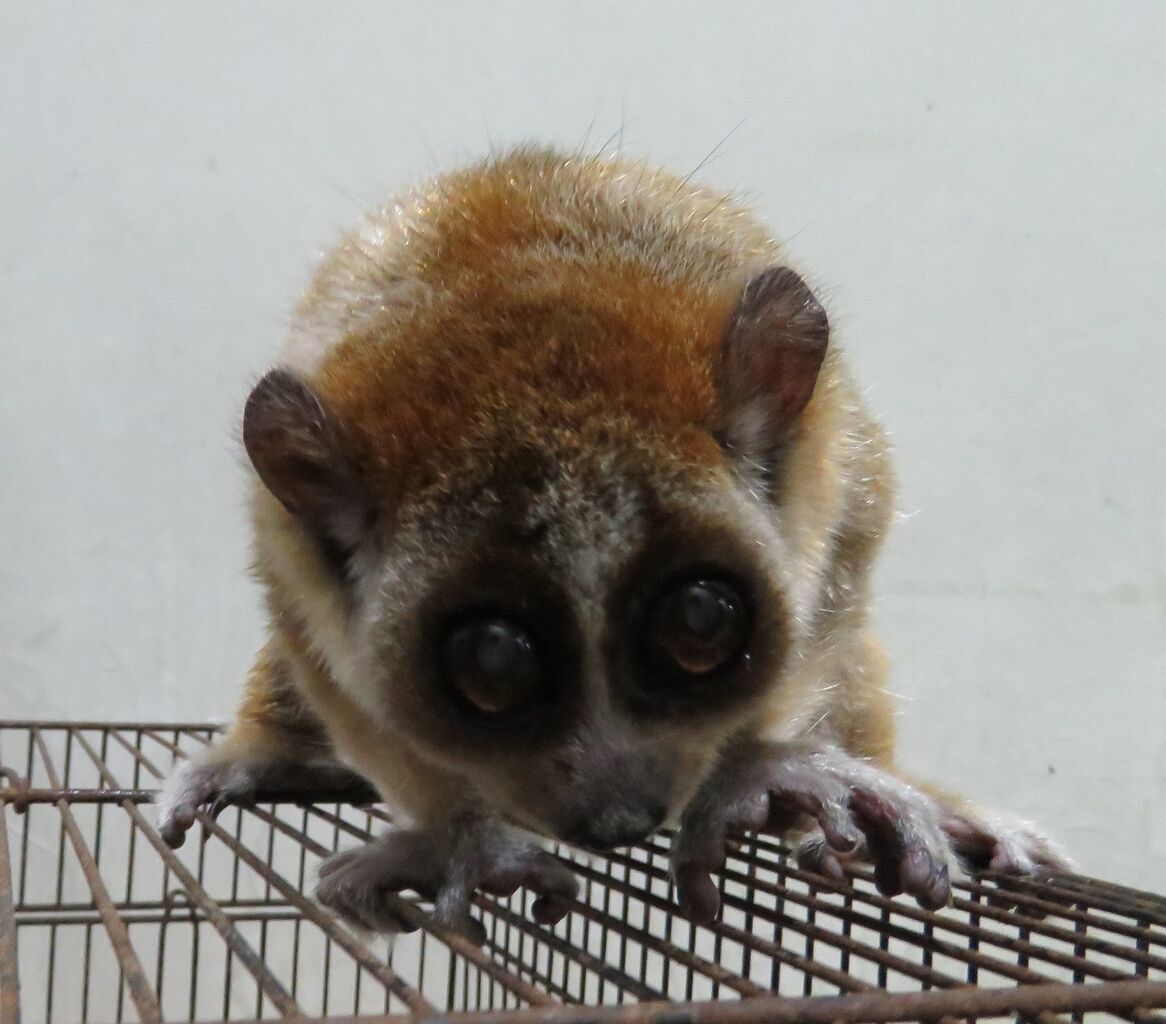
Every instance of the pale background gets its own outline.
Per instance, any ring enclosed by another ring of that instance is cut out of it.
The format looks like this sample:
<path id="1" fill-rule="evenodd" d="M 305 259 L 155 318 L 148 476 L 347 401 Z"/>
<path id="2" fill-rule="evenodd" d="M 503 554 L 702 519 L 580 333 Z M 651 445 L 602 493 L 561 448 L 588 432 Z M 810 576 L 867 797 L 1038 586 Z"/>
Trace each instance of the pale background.
<path id="1" fill-rule="evenodd" d="M 525 137 L 598 147 L 622 126 L 624 149 L 688 172 L 731 132 L 698 177 L 748 194 L 827 296 L 833 321 L 897 442 L 903 513 L 881 570 L 877 616 L 896 662 L 893 689 L 902 696 L 902 762 L 913 771 L 1043 821 L 1069 845 L 1090 873 L 1166 890 L 1166 508 L 1163 470 L 1166 290 L 1166 7 L 1156 4 L 528 4 L 2 4 L 0 22 L 0 717 L 198 719 L 227 716 L 261 629 L 258 595 L 250 583 L 235 432 L 242 399 L 276 352 L 290 307 L 316 256 L 360 211 L 402 184 Z"/>

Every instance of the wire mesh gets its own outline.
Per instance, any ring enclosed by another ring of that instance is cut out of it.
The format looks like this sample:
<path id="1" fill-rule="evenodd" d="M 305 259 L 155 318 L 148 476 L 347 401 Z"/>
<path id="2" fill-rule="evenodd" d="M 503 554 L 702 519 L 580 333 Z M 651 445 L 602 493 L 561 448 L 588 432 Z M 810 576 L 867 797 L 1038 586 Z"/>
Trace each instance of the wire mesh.
<path id="1" fill-rule="evenodd" d="M 182 850 L 169 850 L 155 831 L 150 796 L 177 760 L 212 742 L 210 725 L 0 722 L 0 1022 L 230 1021 L 281 1018 L 369 1019 L 468 1014 L 476 1021 L 699 1022 L 984 1019 L 1015 1017 L 1043 1021 L 1102 1017 L 1161 1022 L 1166 1001 L 1166 899 L 1074 875 L 1039 883 L 992 879 L 960 880 L 952 906 L 935 913 L 880 895 L 863 869 L 844 887 L 797 868 L 771 836 L 747 836 L 730 856 L 720 881 L 725 912 L 712 927 L 693 927 L 677 909 L 667 870 L 667 838 L 601 858 L 559 847 L 582 881 L 581 895 L 567 918 L 551 929 L 531 920 L 528 893 L 475 901 L 489 937 L 482 948 L 440 928 L 421 900 L 407 904 L 418 930 L 390 939 L 353 933 L 310 898 L 316 867 L 331 852 L 363 842 L 389 822 L 380 807 L 353 805 L 356 794 L 310 794 L 207 814 Z"/>

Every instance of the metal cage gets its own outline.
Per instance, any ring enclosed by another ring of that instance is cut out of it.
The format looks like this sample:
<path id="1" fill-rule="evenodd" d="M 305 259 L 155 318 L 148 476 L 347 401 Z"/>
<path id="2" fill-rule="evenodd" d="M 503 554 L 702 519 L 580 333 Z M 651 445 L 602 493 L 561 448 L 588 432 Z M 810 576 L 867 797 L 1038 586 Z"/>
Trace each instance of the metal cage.
<path id="1" fill-rule="evenodd" d="M 489 939 L 482 948 L 436 926 L 423 902 L 408 905 L 419 930 L 390 939 L 354 934 L 308 897 L 319 859 L 376 833 L 388 819 L 378 807 L 314 799 L 312 794 L 205 815 L 184 848 L 173 852 L 160 840 L 148 800 L 175 760 L 211 742 L 216 728 L 206 725 L 0 722 L 0 1022 L 224 1021 L 270 1019 L 461 1017 L 480 1021 L 631 1022 L 739 1024 L 756 1021 L 867 1021 L 1017 1018 L 1045 1021 L 1096 1016 L 1166 1021 L 1166 899 L 1082 877 L 1065 875 L 1041 884 L 992 878 L 958 881 L 953 905 L 935 914 L 878 894 L 865 870 L 842 888 L 794 866 L 773 838 L 749 835 L 729 858 L 721 880 L 725 912 L 714 926 L 695 927 L 676 909 L 667 870 L 667 838 L 601 858 L 562 848 L 584 885 L 569 917 L 550 929 L 530 920 L 527 893 L 475 901 Z"/>

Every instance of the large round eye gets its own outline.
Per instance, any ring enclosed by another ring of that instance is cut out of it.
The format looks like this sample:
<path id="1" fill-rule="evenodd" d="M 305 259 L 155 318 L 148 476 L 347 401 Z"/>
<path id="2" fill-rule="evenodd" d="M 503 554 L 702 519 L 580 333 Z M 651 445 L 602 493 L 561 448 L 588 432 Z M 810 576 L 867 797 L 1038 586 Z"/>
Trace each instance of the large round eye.
<path id="1" fill-rule="evenodd" d="M 542 669 L 530 634 L 504 619 L 484 618 L 456 627 L 443 643 L 442 660 L 447 681 L 478 710 L 491 714 L 499 714 L 514 710 L 532 695 L 541 679 Z"/>
<path id="2" fill-rule="evenodd" d="M 741 653 L 747 639 L 748 619 L 744 600 L 735 588 L 724 582 L 706 579 L 696 579 L 672 589 L 660 597 L 649 615 L 647 643 L 654 662 L 693 677 L 705 676 L 734 662 Z"/>

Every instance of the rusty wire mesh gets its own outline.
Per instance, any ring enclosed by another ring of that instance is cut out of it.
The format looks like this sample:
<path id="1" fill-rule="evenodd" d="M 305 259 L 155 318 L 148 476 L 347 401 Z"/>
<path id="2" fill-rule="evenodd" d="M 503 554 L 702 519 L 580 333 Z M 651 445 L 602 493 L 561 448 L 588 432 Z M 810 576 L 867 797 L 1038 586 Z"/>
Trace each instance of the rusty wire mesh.
<path id="1" fill-rule="evenodd" d="M 982 1019 L 1014 1016 L 1045 1021 L 1101 1015 L 1133 1020 L 1166 1020 L 1154 1010 L 1166 1006 L 1166 899 L 1070 875 L 1010 890 L 1012 908 L 995 904 L 993 880 L 960 882 L 953 906 L 935 914 L 879 895 L 863 871 L 844 889 L 795 868 L 770 837 L 749 837 L 730 859 L 723 876 L 724 915 L 712 928 L 693 927 L 675 908 L 667 870 L 667 839 L 601 858 L 560 850 L 576 867 L 584 886 L 574 911 L 554 929 L 533 923 L 524 891 L 506 899 L 478 898 L 489 941 L 481 949 L 436 927 L 420 902 L 412 912 L 420 930 L 390 940 L 356 936 L 307 897 L 320 858 L 378 832 L 387 819 L 378 808 L 333 801 L 303 805 L 287 800 L 228 810 L 203 824 L 180 852 L 167 849 L 154 829 L 149 797 L 175 760 L 211 741 L 213 726 L 0 723 L 0 1022 L 226 1021 L 279 1017 L 367 1017 L 468 1014 L 479 1020 L 699 1022 Z"/>

